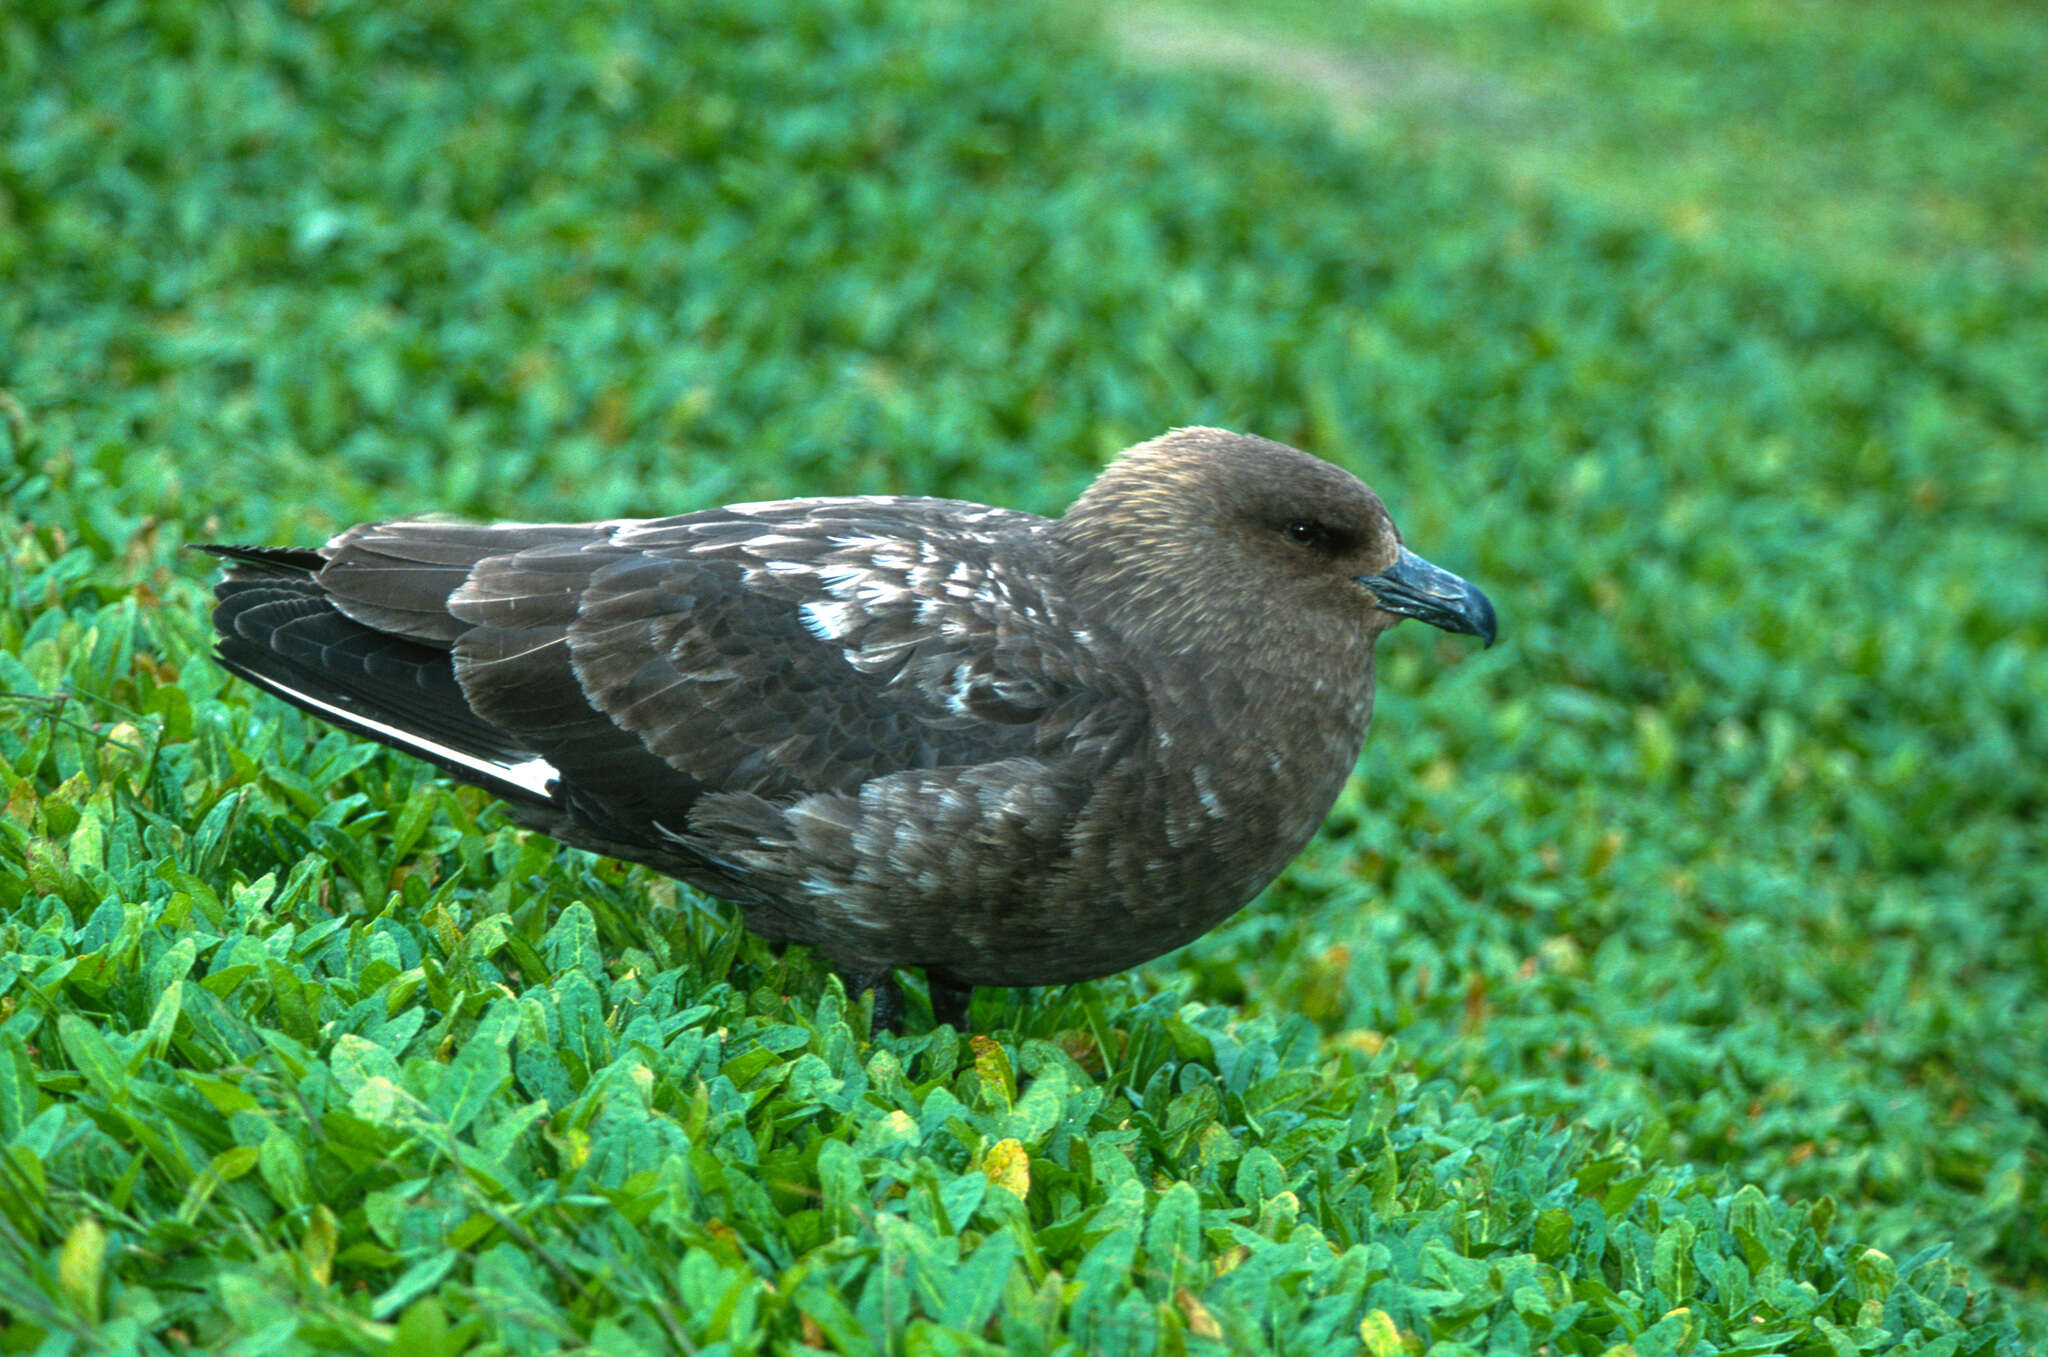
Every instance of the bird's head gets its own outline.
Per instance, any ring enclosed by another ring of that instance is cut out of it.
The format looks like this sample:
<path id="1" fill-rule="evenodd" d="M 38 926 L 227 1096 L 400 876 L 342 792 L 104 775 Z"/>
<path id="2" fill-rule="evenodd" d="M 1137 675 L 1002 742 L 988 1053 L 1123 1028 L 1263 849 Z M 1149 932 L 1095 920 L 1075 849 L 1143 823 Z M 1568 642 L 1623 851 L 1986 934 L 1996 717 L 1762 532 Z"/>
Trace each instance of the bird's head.
<path id="1" fill-rule="evenodd" d="M 1408 550 L 1380 498 L 1353 475 L 1316 457 L 1270 440 L 1209 428 L 1181 428 L 1127 450 L 1074 502 L 1056 529 L 1078 566 L 1078 586 L 1095 597 L 1125 637 L 1175 654 L 1218 645 L 1320 647 L 1326 652 L 1368 648 L 1379 633 L 1408 617 L 1493 642 L 1495 611 L 1479 589 Z"/>

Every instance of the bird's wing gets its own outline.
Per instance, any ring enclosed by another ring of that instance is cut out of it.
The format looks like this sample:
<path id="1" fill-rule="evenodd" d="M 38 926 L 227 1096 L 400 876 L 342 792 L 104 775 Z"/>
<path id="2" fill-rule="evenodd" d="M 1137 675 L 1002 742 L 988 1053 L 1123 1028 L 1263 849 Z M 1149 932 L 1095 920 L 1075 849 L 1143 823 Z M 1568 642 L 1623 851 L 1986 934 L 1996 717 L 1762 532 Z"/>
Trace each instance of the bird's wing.
<path id="1" fill-rule="evenodd" d="M 1031 548 L 1042 518 L 944 501 L 877 498 L 751 504 L 668 519 L 583 525 L 468 525 L 406 521 L 353 528 L 323 549 L 315 580 L 332 609 L 376 639 L 343 638 L 341 645 L 400 647 L 409 659 L 442 650 L 466 710 L 434 724 L 412 705 L 362 732 L 402 745 L 377 726 L 430 725 L 443 732 L 472 720 L 501 735 L 488 753 L 500 764 L 528 752 L 628 821 L 681 810 L 703 792 L 741 792 L 775 800 L 824 791 L 848 791 L 891 772 L 981 764 L 1059 746 L 1118 688 L 1116 676 L 1075 633 Z M 290 573 L 294 566 L 245 554 L 233 574 Z"/>

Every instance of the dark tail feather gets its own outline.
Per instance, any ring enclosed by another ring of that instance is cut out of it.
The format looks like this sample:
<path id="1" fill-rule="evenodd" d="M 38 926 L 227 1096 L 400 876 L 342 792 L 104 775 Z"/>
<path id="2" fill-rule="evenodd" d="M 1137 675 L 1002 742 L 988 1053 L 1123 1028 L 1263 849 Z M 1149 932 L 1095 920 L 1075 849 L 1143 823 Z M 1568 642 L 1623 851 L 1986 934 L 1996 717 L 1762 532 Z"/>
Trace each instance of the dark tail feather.
<path id="1" fill-rule="evenodd" d="M 280 575 L 310 575 L 319 571 L 326 560 L 317 549 L 284 547 L 246 546 L 227 544 L 203 543 L 194 545 L 198 549 L 229 560 L 241 567 L 249 567 Z"/>
<path id="2" fill-rule="evenodd" d="M 323 561 L 319 553 L 307 550 L 208 546 L 207 550 L 235 561 L 216 588 L 217 659 L 228 670 L 324 720 L 426 760 L 501 797 L 531 804 L 549 804 L 553 769 L 509 733 L 475 715 L 455 678 L 449 651 L 361 625 L 336 608 L 314 576 Z"/>

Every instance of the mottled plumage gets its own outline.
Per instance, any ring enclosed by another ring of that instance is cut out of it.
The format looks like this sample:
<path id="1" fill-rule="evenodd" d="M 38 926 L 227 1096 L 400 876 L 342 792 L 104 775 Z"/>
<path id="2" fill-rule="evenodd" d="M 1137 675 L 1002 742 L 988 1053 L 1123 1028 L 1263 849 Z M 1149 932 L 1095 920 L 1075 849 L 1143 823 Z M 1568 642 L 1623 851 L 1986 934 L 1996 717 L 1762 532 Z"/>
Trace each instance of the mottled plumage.
<path id="1" fill-rule="evenodd" d="M 891 1023 L 900 1006 L 894 968 L 924 967 L 939 1016 L 962 1026 L 972 986 L 1064 983 L 1121 971 L 1199 936 L 1270 883 L 1316 830 L 1355 763 L 1372 709 L 1374 640 L 1404 615 L 1492 640 L 1493 610 L 1479 591 L 1406 551 L 1379 498 L 1346 471 L 1267 440 L 1200 428 L 1179 430 L 1127 451 L 1060 519 L 934 498 L 860 497 L 750 503 L 655 520 L 550 525 L 396 522 L 356 526 L 319 549 L 208 547 L 232 562 L 217 590 L 218 658 L 232 671 L 334 723 L 415 754 L 504 798 L 516 819 L 568 843 L 650 865 L 739 905 L 753 932 L 818 947 Z"/>

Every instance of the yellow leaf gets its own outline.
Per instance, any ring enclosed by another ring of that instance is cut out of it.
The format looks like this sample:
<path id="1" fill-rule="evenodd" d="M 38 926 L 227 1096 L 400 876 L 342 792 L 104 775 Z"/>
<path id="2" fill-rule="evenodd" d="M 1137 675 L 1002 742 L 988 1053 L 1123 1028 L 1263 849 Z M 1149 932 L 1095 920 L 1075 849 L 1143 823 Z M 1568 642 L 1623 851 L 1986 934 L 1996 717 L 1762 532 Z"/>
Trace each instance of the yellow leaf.
<path id="1" fill-rule="evenodd" d="M 1185 1286 L 1176 1289 L 1175 1301 L 1186 1320 L 1189 1332 L 1199 1337 L 1207 1339 L 1221 1339 L 1223 1335 L 1222 1329 L 1210 1311 Z"/>
<path id="2" fill-rule="evenodd" d="M 1332 1044 L 1343 1050 L 1347 1050 L 1369 1058 L 1378 1054 L 1388 1040 L 1386 1034 L 1370 1029 L 1350 1029 L 1338 1033 L 1332 1039 Z"/>
<path id="3" fill-rule="evenodd" d="M 981 1168 L 993 1185 L 1009 1192 L 1020 1199 L 1027 1198 L 1030 1185 L 1030 1159 L 1021 1142 L 1013 1138 L 1004 1138 L 989 1149 Z"/>
<path id="4" fill-rule="evenodd" d="M 1016 1082 L 1014 1072 L 1006 1053 L 1000 1044 L 983 1035 L 973 1035 L 969 1040 L 977 1074 L 985 1089 L 1000 1101 L 1004 1108 L 1014 1106 L 1016 1095 Z"/>
<path id="5" fill-rule="evenodd" d="M 98 1324 L 100 1317 L 100 1297 L 106 1250 L 106 1231 L 94 1217 L 81 1217 L 70 1231 L 62 1247 L 58 1267 L 60 1287 L 76 1313 L 89 1323 Z"/>
<path id="6" fill-rule="evenodd" d="M 1371 1357 L 1405 1357 L 1407 1350 L 1396 1324 L 1384 1310 L 1374 1309 L 1360 1323 L 1360 1338 Z"/>
<path id="7" fill-rule="evenodd" d="M 300 1255 L 310 1277 L 316 1284 L 324 1287 L 332 1283 L 332 1270 L 338 1239 L 338 1222 L 332 1211 L 325 1205 L 316 1207 L 308 1224 L 300 1246 Z"/>

